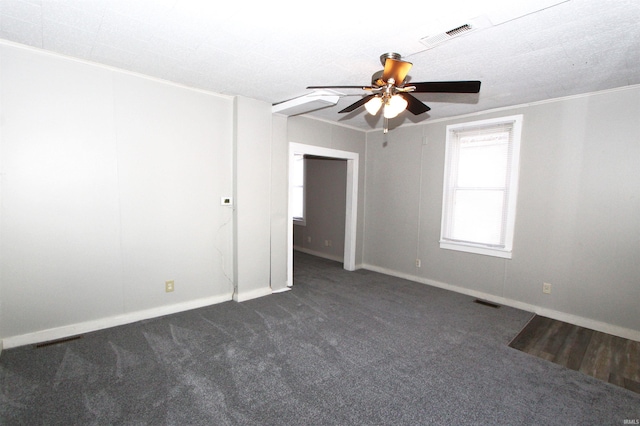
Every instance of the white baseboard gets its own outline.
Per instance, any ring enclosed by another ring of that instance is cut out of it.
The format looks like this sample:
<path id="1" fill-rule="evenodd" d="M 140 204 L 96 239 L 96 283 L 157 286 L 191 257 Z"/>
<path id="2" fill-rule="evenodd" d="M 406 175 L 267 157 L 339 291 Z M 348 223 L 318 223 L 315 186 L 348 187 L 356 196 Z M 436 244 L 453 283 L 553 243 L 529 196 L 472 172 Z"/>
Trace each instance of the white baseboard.
<path id="1" fill-rule="evenodd" d="M 136 322 L 142 320 L 153 318 L 212 305 L 232 300 L 232 293 L 222 295 L 199 299 L 191 301 L 144 310 L 86 322 L 59 327 L 16 336 L 8 337 L 0 340 L 0 347 L 9 348 L 57 340 L 90 332 Z"/>
<path id="2" fill-rule="evenodd" d="M 547 308 L 478 291 L 436 281 L 368 264 L 361 265 L 365 269 L 384 274 L 397 277 L 470 296 L 502 305 L 508 306 L 537 314 L 546 317 L 620 337 L 636 341 L 640 341 L 640 331 L 619 326 Z"/>
<path id="3" fill-rule="evenodd" d="M 242 302 L 257 298 L 266 296 L 272 294 L 272 291 L 270 287 L 264 287 L 266 288 L 261 288 L 253 290 L 234 294 L 233 300 L 238 302 Z"/>
<path id="4" fill-rule="evenodd" d="M 330 260 L 336 261 L 342 263 L 344 262 L 344 258 L 342 257 L 337 256 L 321 252 L 308 249 L 303 247 L 295 246 L 292 248 L 297 251 L 298 251 L 318 257 L 324 258 Z"/>
<path id="5" fill-rule="evenodd" d="M 297 246 L 292 247 L 296 251 L 298 251 L 315 256 L 339 262 L 344 264 L 344 259 L 340 257 L 312 250 Z M 361 269 L 365 268 L 364 264 L 359 263 L 355 265 L 354 271 L 355 270 Z"/>

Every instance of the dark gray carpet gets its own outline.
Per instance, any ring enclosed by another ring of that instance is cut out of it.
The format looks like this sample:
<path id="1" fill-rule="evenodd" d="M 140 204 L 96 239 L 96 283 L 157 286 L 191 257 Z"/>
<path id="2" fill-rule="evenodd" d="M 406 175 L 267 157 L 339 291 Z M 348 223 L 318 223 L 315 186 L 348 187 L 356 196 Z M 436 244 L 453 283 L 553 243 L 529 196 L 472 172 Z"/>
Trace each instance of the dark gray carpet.
<path id="1" fill-rule="evenodd" d="M 5 350 L 0 358 L 0 425 L 34 424 L 267 425 L 420 425 L 429 424 L 538 425 L 620 425 L 640 418 L 640 395 L 507 347 L 533 314 L 506 307 L 497 309 L 473 303 L 473 298 L 368 271 L 345 272 L 338 263 L 296 253 L 294 290 L 242 303 L 226 303 L 89 334 L 80 339 L 40 348 L 26 347 Z"/>

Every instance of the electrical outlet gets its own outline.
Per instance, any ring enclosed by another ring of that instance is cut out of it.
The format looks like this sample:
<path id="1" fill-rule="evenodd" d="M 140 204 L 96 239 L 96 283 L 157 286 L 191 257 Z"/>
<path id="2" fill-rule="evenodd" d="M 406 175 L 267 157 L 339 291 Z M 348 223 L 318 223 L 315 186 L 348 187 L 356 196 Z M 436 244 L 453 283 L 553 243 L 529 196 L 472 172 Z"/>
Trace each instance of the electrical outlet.
<path id="1" fill-rule="evenodd" d="M 174 290 L 174 280 L 167 280 L 169 281 L 165 281 L 165 291 L 168 292 L 173 292 Z"/>
<path id="2" fill-rule="evenodd" d="M 325 240 L 324 246 L 325 245 L 327 248 L 329 245 L 329 240 Z"/>
<path id="3" fill-rule="evenodd" d="M 543 283 L 543 293 L 547 294 L 551 294 L 551 284 L 549 283 Z"/>
<path id="4" fill-rule="evenodd" d="M 307 238 L 307 242 L 310 243 L 311 243 L 311 236 L 308 236 Z"/>
<path id="5" fill-rule="evenodd" d="M 415 264 L 416 267 L 420 268 L 421 266 L 421 261 L 420 259 L 416 259 Z"/>

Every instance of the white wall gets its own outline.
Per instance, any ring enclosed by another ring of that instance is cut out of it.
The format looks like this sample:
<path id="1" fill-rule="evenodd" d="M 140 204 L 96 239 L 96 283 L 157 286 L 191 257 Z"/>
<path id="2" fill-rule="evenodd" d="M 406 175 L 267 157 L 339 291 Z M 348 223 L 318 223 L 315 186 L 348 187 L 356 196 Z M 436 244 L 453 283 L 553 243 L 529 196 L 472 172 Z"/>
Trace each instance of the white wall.
<path id="1" fill-rule="evenodd" d="M 553 317 L 626 337 L 640 339 L 640 318 L 638 307 L 640 296 L 640 153 L 640 86 L 631 88 L 491 112 L 474 116 L 391 130 L 386 145 L 381 132 L 370 132 L 367 139 L 364 261 L 366 267 L 531 310 Z M 519 192 L 513 255 L 512 260 L 439 249 L 446 124 L 514 114 L 524 114 Z M 542 282 L 552 283 L 552 294 L 542 294 Z M 414 266 L 417 258 L 421 259 L 421 268 Z"/>
<path id="2" fill-rule="evenodd" d="M 0 44 L 0 110 L 3 114 L 0 129 L 1 188 L 0 231 L 0 335 L 7 347 L 50 338 L 230 299 L 233 286 L 232 259 L 232 208 L 220 206 L 220 197 L 232 194 L 233 101 L 229 98 L 205 93 L 29 49 Z M 175 280 L 175 292 L 164 293 L 164 280 Z"/>

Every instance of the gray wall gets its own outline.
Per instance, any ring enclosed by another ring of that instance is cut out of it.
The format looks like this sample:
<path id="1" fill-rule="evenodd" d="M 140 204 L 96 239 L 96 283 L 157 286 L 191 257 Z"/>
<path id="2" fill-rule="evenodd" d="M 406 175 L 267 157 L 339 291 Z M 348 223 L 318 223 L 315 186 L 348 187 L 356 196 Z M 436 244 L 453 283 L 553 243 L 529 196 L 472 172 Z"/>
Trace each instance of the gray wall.
<path id="1" fill-rule="evenodd" d="M 233 285 L 232 207 L 220 206 L 220 197 L 232 195 L 233 99 L 214 95 L 29 49 L 0 45 L 0 108 L 3 116 L 0 125 L 1 178 L 0 271 L 0 338 L 10 338 L 7 347 L 67 335 L 231 299 Z M 165 293 L 165 280 L 175 280 L 175 292 Z"/>
<path id="2" fill-rule="evenodd" d="M 344 255 L 346 193 L 347 165 L 345 160 L 314 158 L 305 158 L 306 172 L 305 193 L 306 215 L 306 222 L 304 226 L 294 224 L 294 248 L 303 251 L 319 256 L 339 261 L 343 261 Z"/>
<path id="3" fill-rule="evenodd" d="M 311 145 L 355 153 L 359 154 L 358 187 L 357 214 L 356 245 L 356 251 L 355 262 L 357 267 L 361 267 L 362 261 L 364 230 L 365 178 L 365 166 L 364 168 L 366 134 L 361 131 L 300 116 L 288 118 L 288 128 L 287 137 L 289 142 Z"/>
<path id="4" fill-rule="evenodd" d="M 609 324 L 617 331 L 639 330 L 640 260 L 640 91 L 638 87 L 457 119 L 392 130 L 386 137 L 380 132 L 364 132 L 303 117 L 290 117 L 285 124 L 271 117 L 269 106 L 257 101 L 222 97 L 28 49 L 0 44 L 0 220 L 0 337 L 16 344 L 80 332 L 229 299 L 237 274 L 248 297 L 269 293 L 269 285 L 283 286 L 285 258 L 287 145 L 294 142 L 359 153 L 356 264 L 421 281 L 481 295 L 600 327 Z M 445 124 L 519 113 L 524 114 L 520 188 L 513 260 L 507 260 L 439 249 Z M 269 145 L 260 149 L 261 166 L 255 170 L 250 141 L 256 138 Z M 238 210 L 220 205 L 219 199 L 235 191 Z M 176 292 L 164 293 L 164 280 L 175 279 Z M 552 295 L 542 295 L 542 282 L 553 283 Z M 257 227 L 258 246 L 250 246 L 252 225 Z M 235 220 L 255 224 L 237 228 Z M 422 259 L 422 268 L 415 267 L 415 258 Z M 248 128 L 259 122 L 259 133 Z"/>
<path id="5" fill-rule="evenodd" d="M 393 130 L 385 138 L 381 132 L 369 132 L 367 139 L 364 261 L 367 267 L 420 281 L 486 297 L 618 334 L 640 336 L 640 319 L 638 304 L 640 297 L 640 157 L 640 87 L 626 89 L 493 112 L 462 119 L 448 120 Z M 514 114 L 524 114 L 521 155 L 520 182 L 513 255 L 511 260 L 439 249 L 446 125 Z M 553 284 L 551 295 L 541 293 L 543 281 Z M 423 263 L 419 269 L 415 264 L 417 257 Z"/>
<path id="6" fill-rule="evenodd" d="M 235 199 L 234 214 L 234 272 L 236 289 L 233 300 L 241 301 L 270 294 L 271 246 L 271 152 L 272 127 L 271 105 L 264 102 L 238 96 L 235 100 L 234 123 L 234 193 Z"/>
<path id="7" fill-rule="evenodd" d="M 271 289 L 276 292 L 287 288 L 288 282 L 287 260 L 288 256 L 288 236 L 289 222 L 288 215 L 289 169 L 288 165 L 289 157 L 289 145 L 287 139 L 287 117 L 276 114 L 272 115 L 271 166 L 271 237 L 270 246 L 271 268 Z"/>
<path id="8" fill-rule="evenodd" d="M 282 122 L 274 128 L 270 103 L 217 95 L 35 50 L 0 44 L 0 198 L 0 338 L 5 347 L 34 343 L 230 300 L 236 286 L 236 301 L 271 294 L 271 272 L 282 288 L 286 283 L 286 170 L 288 147 L 283 136 L 272 144 L 273 135 L 287 132 Z M 165 293 L 165 280 L 175 281 L 175 292 Z M 234 196 L 234 206 L 222 206 L 220 198 Z"/>

